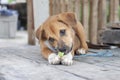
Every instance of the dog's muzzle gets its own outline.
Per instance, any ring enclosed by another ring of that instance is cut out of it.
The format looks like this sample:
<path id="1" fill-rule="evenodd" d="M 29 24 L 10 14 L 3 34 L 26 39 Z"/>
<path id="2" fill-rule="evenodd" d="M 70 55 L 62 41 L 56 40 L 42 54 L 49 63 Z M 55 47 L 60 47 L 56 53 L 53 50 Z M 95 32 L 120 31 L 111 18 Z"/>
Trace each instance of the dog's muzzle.
<path id="1" fill-rule="evenodd" d="M 65 46 L 64 46 L 60 48 L 59 47 L 57 48 L 53 47 L 49 42 L 50 41 L 45 41 L 46 46 L 52 51 L 55 53 L 61 52 L 65 52 L 63 53 L 67 54 L 72 51 L 73 45 L 72 43 L 71 47 Z"/>
<path id="2" fill-rule="evenodd" d="M 73 45 L 71 47 L 65 46 L 61 47 L 63 48 L 58 48 L 58 52 L 62 52 L 66 54 L 72 51 Z"/>

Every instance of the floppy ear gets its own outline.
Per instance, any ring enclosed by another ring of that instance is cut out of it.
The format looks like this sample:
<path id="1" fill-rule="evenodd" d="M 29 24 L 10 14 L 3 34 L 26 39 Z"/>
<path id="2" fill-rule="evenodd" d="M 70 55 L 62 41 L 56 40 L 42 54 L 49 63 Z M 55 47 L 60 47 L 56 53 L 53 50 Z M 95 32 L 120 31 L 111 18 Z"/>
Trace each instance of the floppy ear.
<path id="1" fill-rule="evenodd" d="M 60 21 L 67 24 L 72 26 L 76 24 L 77 21 L 74 13 L 70 12 L 66 12 L 58 15 L 59 17 L 58 21 Z"/>
<path id="2" fill-rule="evenodd" d="M 40 35 L 40 30 L 41 32 L 40 28 L 40 26 L 36 31 L 36 37 L 39 41 Z"/>
<path id="3" fill-rule="evenodd" d="M 40 35 L 40 39 L 44 41 L 45 40 L 47 39 L 45 30 L 42 30 Z"/>
<path id="4" fill-rule="evenodd" d="M 41 27 L 41 25 L 36 31 L 36 36 L 38 40 L 46 40 L 47 38 L 46 37 L 46 33 L 45 32 Z"/>

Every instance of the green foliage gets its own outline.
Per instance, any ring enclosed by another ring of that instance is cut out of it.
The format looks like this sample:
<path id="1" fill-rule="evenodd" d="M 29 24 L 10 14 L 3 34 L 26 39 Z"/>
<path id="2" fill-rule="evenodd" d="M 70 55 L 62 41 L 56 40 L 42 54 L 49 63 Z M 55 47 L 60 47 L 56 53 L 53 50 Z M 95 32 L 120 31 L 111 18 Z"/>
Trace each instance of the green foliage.
<path id="1" fill-rule="evenodd" d="M 8 3 L 11 3 L 17 1 L 15 0 L 8 0 Z"/>

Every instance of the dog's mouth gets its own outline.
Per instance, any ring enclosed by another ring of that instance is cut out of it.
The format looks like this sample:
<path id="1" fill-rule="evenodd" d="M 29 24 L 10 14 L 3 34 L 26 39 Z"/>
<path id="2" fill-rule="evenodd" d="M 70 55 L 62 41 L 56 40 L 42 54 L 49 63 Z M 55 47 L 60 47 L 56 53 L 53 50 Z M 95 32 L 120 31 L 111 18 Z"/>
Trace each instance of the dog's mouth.
<path id="1" fill-rule="evenodd" d="M 67 49 L 64 53 L 67 54 L 72 51 L 73 45 L 72 43 L 72 46 Z"/>
<path id="2" fill-rule="evenodd" d="M 56 51 L 56 53 L 61 52 L 63 52 L 65 55 L 72 51 L 73 45 L 72 43 L 71 47 L 66 47 L 66 50 L 64 51 L 58 50 L 60 49 L 55 49 Z"/>
<path id="3" fill-rule="evenodd" d="M 71 46 L 71 47 L 66 46 L 65 48 L 66 49 L 62 51 L 58 48 L 53 47 L 48 41 L 45 41 L 46 46 L 52 51 L 57 54 L 59 52 L 64 52 L 62 53 L 67 54 L 72 51 L 73 45 L 72 43 Z"/>

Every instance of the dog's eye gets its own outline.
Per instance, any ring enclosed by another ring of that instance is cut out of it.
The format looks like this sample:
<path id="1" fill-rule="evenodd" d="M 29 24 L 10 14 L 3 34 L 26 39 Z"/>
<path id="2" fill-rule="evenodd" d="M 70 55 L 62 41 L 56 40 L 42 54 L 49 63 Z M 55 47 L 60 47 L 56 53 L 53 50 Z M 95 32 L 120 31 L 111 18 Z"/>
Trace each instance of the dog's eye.
<path id="1" fill-rule="evenodd" d="M 55 39 L 50 37 L 49 40 L 49 42 L 54 42 L 55 40 Z"/>
<path id="2" fill-rule="evenodd" d="M 64 30 L 60 30 L 60 36 L 64 36 L 66 32 L 65 28 Z"/>

